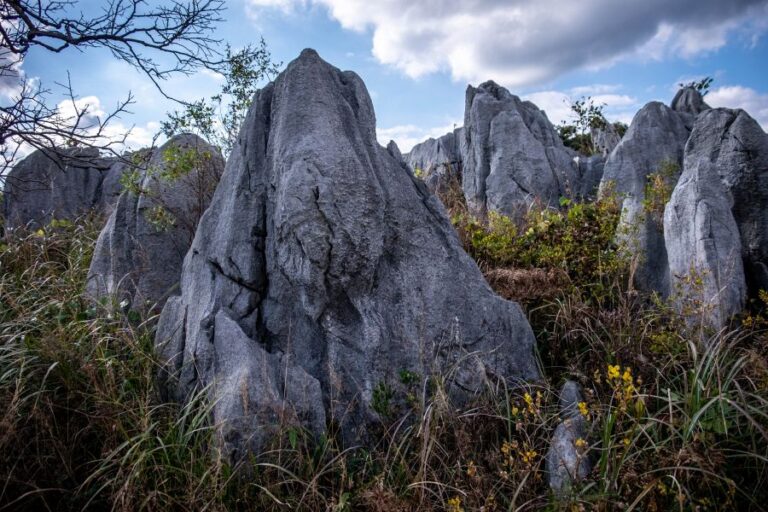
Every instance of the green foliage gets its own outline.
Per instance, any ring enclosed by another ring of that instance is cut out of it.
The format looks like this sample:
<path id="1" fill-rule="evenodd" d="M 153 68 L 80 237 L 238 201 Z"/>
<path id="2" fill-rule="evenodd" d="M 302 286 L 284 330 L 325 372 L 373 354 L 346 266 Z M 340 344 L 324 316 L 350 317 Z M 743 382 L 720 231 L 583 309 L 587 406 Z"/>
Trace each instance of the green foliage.
<path id="1" fill-rule="evenodd" d="M 611 194 L 606 194 L 605 198 L 593 203 L 572 203 L 567 200 L 560 202 L 565 209 L 561 211 L 545 208 L 534 208 L 529 211 L 523 223 L 519 226 L 509 218 L 494 212 L 490 213 L 485 222 L 466 214 L 455 216 L 452 220 L 463 237 L 466 250 L 483 265 L 498 267 L 556 269 L 565 272 L 574 286 L 586 289 L 604 284 L 622 270 L 625 263 L 613 241 L 620 214 L 620 202 Z"/>
<path id="2" fill-rule="evenodd" d="M 482 223 L 457 210 L 461 237 L 486 273 L 496 266 L 550 266 L 568 273 L 573 281 L 555 297 L 527 310 L 537 339 L 544 379 L 532 385 L 497 381 L 459 405 L 448 400 L 454 370 L 423 376 L 404 368 L 372 390 L 373 407 L 380 416 L 381 430 L 367 449 L 341 444 L 330 421 L 328 433 L 317 437 L 296 426 L 283 427 L 266 451 L 233 468 L 222 461 L 206 389 L 200 389 L 184 407 L 164 401 L 155 388 L 159 361 L 153 350 L 155 318 L 129 322 L 92 303 L 82 292 L 99 224 L 57 221 L 35 233 L 14 232 L 0 247 L 0 485 L 0 510 L 277 510 L 489 510 L 760 510 L 768 498 L 765 477 L 768 471 L 768 324 L 762 311 L 745 317 L 743 325 L 728 332 L 711 333 L 702 343 L 675 311 L 659 298 L 650 301 L 619 285 L 603 289 L 597 301 L 589 283 L 608 279 L 617 264 L 609 238 L 618 216 L 616 200 L 608 199 L 590 205 L 561 200 L 562 211 L 535 209 L 520 227 L 501 215 Z M 544 456 L 560 418 L 556 385 L 566 378 L 577 380 L 586 391 L 578 412 L 591 422 L 588 435 L 574 442 L 580 455 L 595 461 L 594 471 L 557 500 L 549 490 Z M 768 292 L 759 297 L 768 305 Z"/>
<path id="3" fill-rule="evenodd" d="M 644 196 L 642 203 L 644 211 L 651 219 L 659 225 L 663 225 L 664 210 L 671 197 L 678 176 L 680 172 L 680 167 L 676 162 L 670 161 L 664 161 L 656 172 L 647 175 Z"/>
<path id="4" fill-rule="evenodd" d="M 144 214 L 146 219 L 157 232 L 166 232 L 176 224 L 176 217 L 164 207 L 158 204 L 151 207 Z"/>
<path id="5" fill-rule="evenodd" d="M 191 132 L 196 133 L 211 143 L 219 147 L 226 156 L 234 146 L 242 123 L 260 83 L 276 74 L 279 65 L 272 62 L 271 54 L 262 38 L 258 46 L 249 45 L 242 50 L 234 53 L 228 45 L 226 49 L 226 71 L 223 77 L 223 84 L 219 93 L 208 99 L 200 99 L 186 105 L 183 110 L 170 113 L 167 120 L 162 122 L 161 131 L 169 137 L 182 132 Z"/>
<path id="6" fill-rule="evenodd" d="M 689 87 L 693 88 L 698 91 L 704 96 L 709 92 L 710 87 L 714 80 L 714 78 L 708 76 L 699 80 L 695 80 L 685 83 L 680 83 L 677 85 L 681 88 L 685 88 Z"/>
<path id="7" fill-rule="evenodd" d="M 618 135 L 623 138 L 623 137 L 626 133 L 628 129 L 629 128 L 627 124 L 626 124 L 622 122 L 618 121 L 613 123 L 613 126 Z"/>
<path id="8" fill-rule="evenodd" d="M 605 104 L 596 105 L 591 97 L 582 97 L 570 103 L 570 108 L 575 117 L 573 124 L 566 124 L 564 121 L 557 129 L 559 134 L 565 145 L 579 152 L 587 155 L 591 155 L 595 153 L 594 143 L 591 136 L 591 130 L 605 127 L 608 122 L 605 118 L 603 112 Z"/>
<path id="9" fill-rule="evenodd" d="M 373 390 L 372 400 L 371 404 L 374 411 L 375 411 L 383 418 L 389 417 L 392 411 L 391 408 L 392 404 L 391 404 L 394 394 L 392 388 L 385 382 L 380 382 Z"/>

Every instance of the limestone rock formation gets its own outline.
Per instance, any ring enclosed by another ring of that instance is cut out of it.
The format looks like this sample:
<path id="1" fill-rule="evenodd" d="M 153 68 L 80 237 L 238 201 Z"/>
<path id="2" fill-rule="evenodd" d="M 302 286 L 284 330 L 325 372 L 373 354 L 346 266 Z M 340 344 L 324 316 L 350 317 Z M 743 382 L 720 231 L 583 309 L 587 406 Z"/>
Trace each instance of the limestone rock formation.
<path id="1" fill-rule="evenodd" d="M 579 200 L 593 200 L 597 194 L 604 172 L 606 158 L 601 155 L 597 155 L 587 156 L 579 155 L 574 158 L 578 171 L 578 177 L 575 181 L 576 185 L 572 191 L 573 197 Z"/>
<path id="2" fill-rule="evenodd" d="M 176 290 L 179 281 L 183 259 L 191 243 L 197 223 L 209 202 L 224 166 L 223 160 L 218 150 L 197 136 L 187 134 L 176 136 L 150 154 L 136 189 L 123 191 L 98 239 L 89 271 L 87 288 L 90 295 L 96 298 L 115 297 L 120 301 L 126 300 L 131 307 L 141 309 L 161 307 L 168 295 Z"/>
<path id="3" fill-rule="evenodd" d="M 604 126 L 600 127 L 591 128 L 590 133 L 594 146 L 598 153 L 605 157 L 609 155 L 621 141 L 621 137 L 613 124 L 606 122 Z"/>
<path id="4" fill-rule="evenodd" d="M 691 323 L 702 324 L 718 329 L 724 326 L 728 319 L 741 311 L 745 303 L 746 287 L 741 255 L 741 242 L 738 227 L 731 211 L 732 200 L 718 174 L 717 161 L 718 145 L 710 136 L 714 134 L 709 123 L 697 123 L 686 148 L 684 171 L 665 209 L 664 231 L 674 298 Z"/>
<path id="5" fill-rule="evenodd" d="M 697 138 L 692 137 L 687 150 L 691 157 L 706 161 L 717 171 L 726 189 L 732 197 L 732 210 L 741 238 L 741 251 L 747 283 L 753 293 L 760 289 L 768 289 L 768 136 L 751 116 L 742 110 L 718 108 L 704 112 L 697 117 L 694 130 Z"/>
<path id="6" fill-rule="evenodd" d="M 119 170 L 113 159 L 100 157 L 98 150 L 90 148 L 72 148 L 53 151 L 37 150 L 18 163 L 5 178 L 5 187 L 3 193 L 3 212 L 6 227 L 11 229 L 26 225 L 33 229 L 46 225 L 53 219 L 64 219 L 71 220 L 92 210 L 102 210 L 110 199 L 103 192 L 104 183 L 108 181 L 111 192 L 115 182 L 119 188 Z"/>
<path id="7" fill-rule="evenodd" d="M 449 164 L 455 165 L 461 160 L 459 140 L 457 138 L 455 132 L 450 132 L 437 139 L 431 138 L 413 147 L 408 156 L 408 163 L 414 170 L 418 169 L 427 176 L 437 167 L 442 165 Z"/>
<path id="8" fill-rule="evenodd" d="M 649 175 L 658 174 L 666 189 L 672 190 L 680 175 L 684 149 L 689 133 L 681 116 L 673 110 L 658 102 L 651 102 L 643 107 L 635 116 L 623 139 L 610 155 L 606 163 L 600 187 L 600 194 L 615 193 L 623 198 L 619 237 L 627 246 L 627 250 L 636 258 L 635 285 L 644 291 L 656 291 L 665 296 L 669 293 L 669 271 L 663 233 L 663 208 L 667 198 L 646 198 L 646 190 L 649 185 Z M 656 212 L 653 207 L 655 203 L 661 203 Z"/>
<path id="9" fill-rule="evenodd" d="M 206 386 L 219 405 L 213 410 L 225 454 L 233 460 L 262 448 L 267 430 L 277 418 L 298 422 L 316 432 L 335 424 L 348 442 L 364 440 L 371 423 L 380 419 L 382 389 L 393 407 L 405 396 L 397 374 L 405 369 L 422 382 L 435 372 L 449 375 L 449 393 L 458 400 L 479 391 L 487 381 L 537 378 L 532 331 L 518 306 L 493 294 L 472 259 L 464 252 L 440 202 L 376 140 L 373 106 L 364 84 L 354 72 L 343 72 L 326 63 L 312 50 L 305 50 L 273 83 L 258 91 L 211 204 L 202 219 L 184 263 L 180 296 L 169 299 L 161 315 L 156 342 L 167 364 L 164 379 L 168 394 L 184 401 L 194 390 Z"/>
<path id="10" fill-rule="evenodd" d="M 686 116 L 685 120 L 690 123 L 701 113 L 711 108 L 710 106 L 705 103 L 703 97 L 699 91 L 692 87 L 684 87 L 678 90 L 670 105 L 673 110 Z"/>
<path id="11" fill-rule="evenodd" d="M 407 157 L 408 164 L 417 176 L 424 180 L 429 190 L 439 195 L 450 187 L 453 180 L 460 183 L 464 155 L 463 157 L 462 148 L 466 147 L 463 140 L 464 134 L 463 127 L 457 129 L 437 139 L 431 138 L 413 147 Z"/>
<path id="12" fill-rule="evenodd" d="M 386 148 L 389 154 L 399 163 L 404 167 L 408 167 L 407 163 L 395 141 L 391 140 L 388 144 Z"/>
<path id="13" fill-rule="evenodd" d="M 571 196 L 572 188 L 576 188 L 577 170 L 571 155 L 566 150 L 558 134 L 543 112 L 532 103 L 523 101 L 495 83 L 490 81 L 475 88 L 471 86 L 467 88 L 464 125 L 466 145 L 463 170 L 463 186 L 468 205 L 473 212 L 483 214 L 488 211 L 497 211 L 518 219 L 534 201 L 541 201 L 544 205 L 557 206 L 561 196 Z"/>
<path id="14" fill-rule="evenodd" d="M 577 382 L 567 381 L 561 390 L 559 403 L 560 415 L 563 419 L 561 423 L 555 429 L 546 458 L 546 467 L 550 486 L 556 494 L 565 494 L 574 482 L 580 481 L 587 477 L 592 467 L 586 450 L 588 434 L 588 421 L 578 410 L 578 403 L 584 401 Z M 578 445 L 583 442 L 583 446 Z"/>

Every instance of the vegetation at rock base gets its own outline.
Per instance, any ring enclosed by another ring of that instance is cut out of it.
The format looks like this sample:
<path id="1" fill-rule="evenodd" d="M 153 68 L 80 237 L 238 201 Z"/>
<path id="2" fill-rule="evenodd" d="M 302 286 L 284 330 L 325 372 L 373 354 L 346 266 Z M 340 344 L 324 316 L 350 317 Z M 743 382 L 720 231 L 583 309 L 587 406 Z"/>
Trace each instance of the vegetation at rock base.
<path id="1" fill-rule="evenodd" d="M 333 436 L 318 439 L 287 425 L 270 450 L 250 461 L 247 472 L 225 465 L 214 448 L 216 431 L 204 393 L 184 407 L 161 400 L 154 382 L 159 363 L 152 352 L 154 318 L 108 316 L 120 308 L 94 307 L 82 292 L 98 224 L 91 220 L 57 222 L 37 232 L 12 234 L 0 248 L 0 481 L 0 510 L 450 510 L 760 510 L 768 497 L 764 483 L 768 474 L 768 323 L 759 306 L 725 332 L 692 330 L 665 303 L 638 295 L 626 285 L 628 265 L 609 236 L 618 219 L 617 202 L 610 198 L 589 205 L 564 202 L 561 212 L 533 208 L 522 226 L 496 215 L 480 221 L 469 216 L 457 194 L 445 198 L 462 240 L 498 292 L 523 301 L 537 337 L 546 382 L 512 387 L 489 385 L 484 393 L 462 407 L 447 402 L 444 379 L 400 372 L 381 384 L 378 393 L 383 414 L 379 442 L 369 450 L 341 446 Z M 549 490 L 543 460 L 558 419 L 557 390 L 564 377 L 579 381 L 587 393 L 578 410 L 591 421 L 590 435 L 576 441 L 578 450 L 595 462 L 592 474 L 558 502 Z M 537 294 L 516 293 L 527 286 L 541 291 Z M 408 393 L 407 400 L 398 400 L 397 393 Z"/>
<path id="2" fill-rule="evenodd" d="M 596 104 L 592 97 L 582 97 L 571 102 L 569 106 L 573 116 L 573 123 L 562 121 L 556 128 L 559 135 L 564 145 L 585 155 L 594 155 L 597 151 L 592 135 L 592 129 L 604 129 L 610 124 L 619 136 L 623 137 L 627 130 L 627 125 L 621 122 L 609 123 L 604 114 L 605 104 Z"/>

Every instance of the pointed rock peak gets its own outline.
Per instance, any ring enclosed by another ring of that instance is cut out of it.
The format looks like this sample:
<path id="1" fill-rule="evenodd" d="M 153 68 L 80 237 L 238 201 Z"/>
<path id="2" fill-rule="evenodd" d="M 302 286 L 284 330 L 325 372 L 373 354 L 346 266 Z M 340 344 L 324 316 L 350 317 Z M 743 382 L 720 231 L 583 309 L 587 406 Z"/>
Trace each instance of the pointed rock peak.
<path id="1" fill-rule="evenodd" d="M 298 60 L 305 59 L 321 59 L 317 51 L 311 48 L 305 48 L 300 54 L 298 58 Z"/>
<path id="2" fill-rule="evenodd" d="M 501 86 L 492 80 L 489 80 L 479 85 L 474 91 L 478 92 L 482 91 L 491 95 L 498 100 L 507 99 L 513 96 L 507 89 Z"/>
<path id="3" fill-rule="evenodd" d="M 403 369 L 424 378 L 451 369 L 450 395 L 458 400 L 499 379 L 526 380 L 540 377 L 533 356 L 534 336 L 520 307 L 493 294 L 476 265 L 464 251 L 442 206 L 401 164 L 376 139 L 374 110 L 362 80 L 352 72 L 342 72 L 318 58 L 302 54 L 275 81 L 257 93 L 216 193 L 201 222 L 184 264 L 180 296 L 166 303 L 157 332 L 157 342 L 170 374 L 168 394 L 183 400 L 197 388 L 207 388 L 219 405 L 212 413 L 227 454 L 260 453 L 268 436 L 263 426 L 275 423 L 275 411 L 295 411 L 295 417 L 286 419 L 320 435 L 327 426 L 324 420 L 331 417 L 346 443 L 360 444 L 381 423 L 376 388 Z M 399 410 L 401 400 L 392 399 L 392 411 Z"/>
<path id="4" fill-rule="evenodd" d="M 696 115 L 711 108 L 705 103 L 701 94 L 698 90 L 692 87 L 682 87 L 676 94 L 671 104 L 671 108 L 678 112 Z"/>

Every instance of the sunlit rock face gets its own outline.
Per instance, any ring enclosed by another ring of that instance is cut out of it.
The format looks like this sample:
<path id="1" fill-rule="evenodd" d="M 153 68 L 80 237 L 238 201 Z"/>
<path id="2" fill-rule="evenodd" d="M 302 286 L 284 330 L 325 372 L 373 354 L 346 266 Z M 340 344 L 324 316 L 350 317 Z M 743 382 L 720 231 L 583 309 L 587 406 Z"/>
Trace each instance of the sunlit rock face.
<path id="1" fill-rule="evenodd" d="M 401 372 L 408 371 L 422 386 L 432 374 L 449 375 L 449 394 L 458 401 L 479 391 L 489 382 L 538 378 L 531 329 L 518 305 L 495 296 L 470 257 L 464 252 L 441 204 L 393 153 L 376 143 L 374 111 L 366 87 L 356 74 L 338 70 L 307 49 L 274 81 L 257 94 L 213 199 L 198 228 L 184 263 L 180 296 L 169 299 L 161 315 L 156 343 L 167 364 L 162 378 L 166 392 L 182 401 L 204 386 L 215 401 L 214 418 L 225 454 L 235 460 L 264 447 L 271 434 L 286 424 L 301 424 L 316 433 L 337 427 L 347 443 L 365 441 L 370 425 L 380 420 L 382 385 L 393 390 L 391 407 L 397 407 Z"/>

